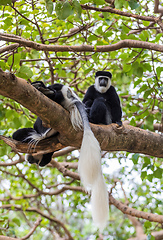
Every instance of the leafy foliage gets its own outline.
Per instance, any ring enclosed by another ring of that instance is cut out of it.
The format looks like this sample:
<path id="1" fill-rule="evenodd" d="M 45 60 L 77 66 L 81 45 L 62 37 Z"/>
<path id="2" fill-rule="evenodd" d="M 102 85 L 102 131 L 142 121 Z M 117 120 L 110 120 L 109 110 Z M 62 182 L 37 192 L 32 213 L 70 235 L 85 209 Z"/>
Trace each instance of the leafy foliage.
<path id="1" fill-rule="evenodd" d="M 162 52 L 150 50 L 143 48 L 122 48 L 118 50 L 99 52 L 71 52 L 71 46 L 90 45 L 97 49 L 97 46 L 110 46 L 124 40 L 130 40 L 141 41 L 163 45 L 162 29 L 158 22 L 139 19 L 132 16 L 122 15 L 109 12 L 99 12 L 98 9 L 108 7 L 139 16 L 149 16 L 158 17 L 154 12 L 154 2 L 149 1 L 123 0 L 115 0 L 110 6 L 109 1 L 100 0 L 89 2 L 88 0 L 24 1 L 0 0 L 0 11 L 1 15 L 0 22 L 1 33 L 10 34 L 10 38 L 49 45 L 69 46 L 70 51 L 58 52 L 38 51 L 30 46 L 25 48 L 22 43 L 14 49 L 1 54 L 0 67 L 4 70 L 10 71 L 30 82 L 40 80 L 50 84 L 53 80 L 69 85 L 83 98 L 84 93 L 88 86 L 94 83 L 94 75 L 97 70 L 110 70 L 113 75 L 112 84 L 116 87 L 121 99 L 123 111 L 123 121 L 127 120 L 133 125 L 147 130 L 154 131 L 155 126 L 160 126 L 163 113 L 163 69 L 162 65 L 163 57 Z M 75 191 L 70 187 L 79 187 L 80 183 L 68 177 L 64 177 L 58 170 L 50 165 L 44 168 L 40 168 L 34 165 L 30 165 L 24 161 L 24 156 L 16 154 L 6 145 L 1 140 L 0 155 L 0 169 L 1 173 L 0 182 L 0 193 L 1 206 L 11 205 L 10 210 L 2 207 L 0 220 L 1 234 L 8 236 L 21 238 L 29 232 L 39 215 L 43 216 L 42 221 L 30 239 L 53 239 L 58 236 L 65 237 L 65 230 L 55 219 L 61 221 L 66 227 L 74 239 L 97 239 L 98 231 L 92 223 L 88 201 L 89 197 L 81 191 Z M 162 159 L 143 155 L 136 153 L 120 153 L 105 154 L 102 162 L 105 173 L 105 177 L 109 190 L 116 183 L 112 193 L 117 198 L 125 202 L 127 196 L 130 206 L 139 210 L 163 214 L 161 193 L 163 189 L 163 177 Z M 24 127 L 31 127 L 35 119 L 34 115 L 17 103 L 1 96 L 0 101 L 0 134 L 11 136 L 16 129 Z M 135 231 L 132 222 L 117 209 L 111 205 L 110 210 L 110 221 L 104 232 L 104 239 L 127 239 L 135 235 Z M 162 225 L 143 220 L 144 230 L 147 235 L 147 239 L 154 239 L 150 232 L 160 229 Z M 62 163 L 77 162 L 78 152 L 76 151 L 59 157 L 57 161 L 62 165 Z M 96 7 L 96 10 L 85 9 L 82 5 Z M 6 41 L 1 41 L 1 48 L 7 46 Z M 64 186 L 69 186 L 69 189 L 59 192 Z M 40 210 L 42 214 L 38 213 L 36 209 Z"/>

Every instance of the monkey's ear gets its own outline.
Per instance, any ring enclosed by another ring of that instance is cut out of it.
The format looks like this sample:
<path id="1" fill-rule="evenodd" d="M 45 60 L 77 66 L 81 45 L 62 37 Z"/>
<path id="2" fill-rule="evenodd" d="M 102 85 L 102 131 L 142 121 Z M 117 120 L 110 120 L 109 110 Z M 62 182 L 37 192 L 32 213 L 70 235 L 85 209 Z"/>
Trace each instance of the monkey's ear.
<path id="1" fill-rule="evenodd" d="M 35 81 L 37 82 L 33 82 L 32 85 L 34 87 L 45 95 L 49 97 L 54 95 L 56 91 L 55 90 L 51 90 L 45 86 L 43 82 L 41 81 Z"/>

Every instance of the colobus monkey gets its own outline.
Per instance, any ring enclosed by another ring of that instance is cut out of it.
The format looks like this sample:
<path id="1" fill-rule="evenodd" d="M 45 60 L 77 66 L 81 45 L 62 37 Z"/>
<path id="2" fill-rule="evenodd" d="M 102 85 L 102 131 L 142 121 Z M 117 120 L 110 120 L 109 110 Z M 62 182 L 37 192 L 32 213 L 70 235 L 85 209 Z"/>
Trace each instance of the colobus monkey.
<path id="1" fill-rule="evenodd" d="M 120 127 L 122 124 L 121 120 L 122 114 L 122 109 L 121 111 L 120 101 L 115 89 L 111 84 L 111 81 L 112 75 L 110 72 L 106 71 L 97 71 L 95 77 L 95 84 L 89 87 L 84 97 L 83 102 L 85 105 L 88 116 L 89 121 L 92 123 L 99 124 L 103 124 L 107 125 L 113 123 L 117 123 Z"/>
<path id="2" fill-rule="evenodd" d="M 94 221 L 97 225 L 101 231 L 102 231 L 106 224 L 108 217 L 109 208 L 108 205 L 108 194 L 101 168 L 101 151 L 99 143 L 91 130 L 88 119 L 84 104 L 80 100 L 76 94 L 68 87 L 61 84 L 54 84 L 48 87 L 47 87 L 40 81 L 32 83 L 37 89 L 54 101 L 60 104 L 66 109 L 70 112 L 71 121 L 74 128 L 79 128 L 83 127 L 83 136 L 80 153 L 78 170 L 83 184 L 86 190 L 90 191 L 91 193 L 92 216 Z M 41 140 L 54 135 L 58 133 L 54 129 L 45 127 L 41 119 L 38 117 L 34 125 L 34 128 L 26 128 L 17 130 L 13 135 L 13 138 L 18 141 L 27 142 L 31 145 L 35 145 Z M 39 154 L 38 156 L 32 155 L 28 155 L 27 160 L 31 163 L 38 163 L 41 167 L 49 163 L 51 159 L 53 152 L 46 154 Z"/>

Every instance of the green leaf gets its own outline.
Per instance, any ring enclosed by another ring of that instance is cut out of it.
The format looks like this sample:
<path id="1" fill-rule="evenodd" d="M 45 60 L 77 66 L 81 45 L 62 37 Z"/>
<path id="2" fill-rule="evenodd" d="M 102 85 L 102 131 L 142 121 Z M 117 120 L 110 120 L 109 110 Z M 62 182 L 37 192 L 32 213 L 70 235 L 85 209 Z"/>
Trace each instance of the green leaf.
<path id="1" fill-rule="evenodd" d="M 11 66 L 13 63 L 13 66 L 18 67 L 19 67 L 21 55 L 20 53 L 15 53 L 17 54 L 12 55 L 8 58 L 8 62 L 7 60 L 9 66 Z"/>
<path id="2" fill-rule="evenodd" d="M 97 5 L 101 5 L 105 4 L 105 1 L 103 0 L 93 0 L 93 2 Z"/>
<path id="3" fill-rule="evenodd" d="M 139 6 L 138 2 L 136 1 L 138 0 L 131 0 L 128 2 L 130 7 L 132 10 L 138 8 Z"/>
<path id="4" fill-rule="evenodd" d="M 133 153 L 132 160 L 135 165 L 136 164 L 138 163 L 139 155 L 138 153 L 134 154 Z"/>
<path id="5" fill-rule="evenodd" d="M 148 99 L 147 98 L 153 91 L 153 89 L 147 89 L 144 93 L 144 99 Z"/>
<path id="6" fill-rule="evenodd" d="M 17 75 L 22 78 L 28 79 L 32 77 L 33 75 L 33 73 L 29 67 L 25 66 L 21 66 L 19 70 Z"/>
<path id="7" fill-rule="evenodd" d="M 147 175 L 147 172 L 146 171 L 142 171 L 141 174 L 141 179 L 144 180 Z"/>
<path id="8" fill-rule="evenodd" d="M 79 17 L 81 17 L 82 9 L 80 4 L 77 0 L 73 0 L 72 5 L 72 9 L 76 12 Z"/>
<path id="9" fill-rule="evenodd" d="M 4 5 L 5 6 L 12 3 L 12 0 L 0 0 L 0 5 Z"/>
<path id="10" fill-rule="evenodd" d="M 21 225 L 21 223 L 19 219 L 17 218 L 13 218 L 12 221 L 13 222 L 18 226 L 20 227 Z"/>
<path id="11" fill-rule="evenodd" d="M 55 10 L 57 15 L 60 20 L 64 20 L 69 16 L 73 14 L 73 11 L 71 6 L 69 2 L 65 1 L 67 2 L 60 3 L 60 2 L 56 4 Z"/>
<path id="12" fill-rule="evenodd" d="M 146 157 L 144 157 L 144 161 L 146 164 L 150 164 L 151 162 L 150 158 Z"/>
<path id="13" fill-rule="evenodd" d="M 162 33 L 160 33 L 156 35 L 155 42 L 158 42 L 162 36 Z"/>
<path id="14" fill-rule="evenodd" d="M 156 168 L 158 169 L 154 171 L 154 176 L 157 178 L 161 179 L 163 174 L 163 170 L 160 168 Z"/>
<path id="15" fill-rule="evenodd" d="M 52 14 L 53 10 L 53 2 L 50 0 L 45 0 L 46 6 L 46 8 L 49 14 Z"/>
<path id="16" fill-rule="evenodd" d="M 141 32 L 141 34 L 139 36 L 142 41 L 146 41 L 149 37 L 148 31 L 145 31 Z"/>
<path id="17" fill-rule="evenodd" d="M 55 7 L 55 10 L 58 17 L 59 18 L 62 12 L 63 3 L 59 2 L 58 2 Z"/>
<path id="18" fill-rule="evenodd" d="M 128 64 L 124 64 L 123 67 L 123 71 L 125 72 L 129 72 L 130 71 L 132 67 L 130 63 L 130 65 Z"/>
<path id="19" fill-rule="evenodd" d="M 136 75 L 137 76 L 140 78 L 142 77 L 143 73 L 143 68 L 142 67 L 138 67 L 136 73 L 135 71 Z"/>
<path id="20" fill-rule="evenodd" d="M 150 234 L 147 235 L 147 240 L 155 240 L 155 237 Z"/>
<path id="21" fill-rule="evenodd" d="M 141 88 L 136 92 L 140 93 L 143 92 L 149 87 L 145 84 L 143 84 Z"/>
<path id="22" fill-rule="evenodd" d="M 160 66 L 156 68 L 157 76 L 159 78 L 163 70 L 163 67 L 160 67 Z"/>
<path id="23" fill-rule="evenodd" d="M 134 88 L 139 85 L 142 81 L 143 80 L 139 79 L 138 80 L 134 82 Z"/>
<path id="24" fill-rule="evenodd" d="M 153 176 L 153 174 L 148 174 L 147 177 L 148 181 L 152 182 Z"/>
<path id="25" fill-rule="evenodd" d="M 12 17 L 7 17 L 4 21 L 5 25 L 5 29 L 6 29 L 11 26 L 13 25 L 13 21 Z"/>
<path id="26" fill-rule="evenodd" d="M 123 1 L 121 0 L 116 0 L 114 1 L 115 7 L 115 8 L 120 9 L 123 7 Z"/>
<path id="27" fill-rule="evenodd" d="M 150 228 L 152 225 L 150 221 L 146 221 L 144 224 L 145 229 L 146 228 Z"/>
<path id="28" fill-rule="evenodd" d="M 0 60 L 0 67 L 2 70 L 6 70 L 6 63 L 5 62 Z"/>

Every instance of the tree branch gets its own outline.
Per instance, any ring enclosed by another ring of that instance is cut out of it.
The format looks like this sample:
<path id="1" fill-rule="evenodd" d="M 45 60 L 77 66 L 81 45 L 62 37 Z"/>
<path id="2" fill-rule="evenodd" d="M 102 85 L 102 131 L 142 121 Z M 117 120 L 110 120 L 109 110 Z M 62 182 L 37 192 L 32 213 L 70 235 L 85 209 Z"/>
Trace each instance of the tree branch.
<path id="1" fill-rule="evenodd" d="M 0 50 L 0 54 L 6 52 L 16 49 L 18 46 L 19 48 L 19 44 L 17 43 L 13 44 L 12 44 L 1 48 Z"/>
<path id="2" fill-rule="evenodd" d="M 1 235 L 0 236 L 0 240 L 19 240 L 21 239 L 9 237 Z"/>
<path id="3" fill-rule="evenodd" d="M 133 208 L 129 207 L 123 203 L 119 201 L 118 201 L 111 195 L 109 195 L 109 202 L 112 204 L 125 214 L 136 217 L 141 218 L 148 220 L 152 222 L 156 222 L 163 223 L 163 215 L 159 215 L 151 213 L 149 213 L 137 210 Z"/>
<path id="4" fill-rule="evenodd" d="M 156 22 L 158 18 L 151 16 L 143 16 L 139 15 L 126 12 L 121 11 L 117 9 L 109 7 L 101 8 L 99 8 L 91 6 L 84 4 L 86 5 L 81 4 L 82 9 L 91 10 L 101 12 L 108 12 L 123 16 L 127 17 L 134 18 L 146 21 L 148 21 L 152 22 L 152 21 Z"/>
<path id="5" fill-rule="evenodd" d="M 158 231 L 152 232 L 151 231 L 151 235 L 154 236 L 155 240 L 162 240 L 163 238 L 163 230 Z M 147 235 L 145 234 L 142 235 L 138 237 L 130 238 L 127 240 L 146 240 L 147 239 Z"/>
<path id="6" fill-rule="evenodd" d="M 159 8 L 159 0 L 155 0 L 155 2 L 154 13 L 163 13 L 163 8 L 161 8 L 163 7 Z"/>
<path id="7" fill-rule="evenodd" d="M 128 39 L 122 40 L 117 43 L 109 45 L 101 45 L 97 46 L 87 45 L 74 46 L 64 45 L 50 45 L 42 44 L 22 38 L 18 38 L 13 36 L 14 35 L 9 36 L 9 34 L 0 33 L 0 40 L 6 41 L 9 42 L 13 42 L 18 43 L 25 47 L 29 47 L 37 50 L 38 51 L 42 51 L 61 52 L 108 52 L 118 50 L 124 48 L 139 48 L 152 50 L 160 52 L 163 52 L 163 46 L 161 45 L 149 42 Z"/>
<path id="8" fill-rule="evenodd" d="M 69 116 L 68 112 L 59 105 L 49 99 L 44 95 L 23 79 L 15 77 L 12 73 L 6 73 L 0 69 L 0 94 L 6 97 L 8 97 L 20 103 L 38 116 L 47 124 L 59 132 L 57 138 L 48 139 L 48 144 L 47 148 L 44 144 L 44 150 L 48 152 L 53 149 L 49 146 L 49 140 L 51 144 L 54 140 L 54 151 L 62 148 L 66 146 L 71 146 L 75 147 L 80 148 L 82 138 L 83 134 L 82 131 L 77 131 L 73 129 Z M 106 125 L 99 125 L 91 124 L 92 129 L 97 139 L 101 145 L 101 149 L 107 151 L 125 151 L 145 154 L 158 157 L 163 157 L 163 135 L 137 128 L 136 127 L 123 125 L 120 129 L 116 124 Z M 29 152 L 29 147 L 27 143 L 26 148 L 18 151 L 25 152 Z M 37 144 L 36 151 L 40 150 Z"/>
<path id="9" fill-rule="evenodd" d="M 29 238 L 34 232 L 36 229 L 40 224 L 42 220 L 41 221 L 41 217 L 38 217 L 37 221 L 35 222 L 33 227 L 27 235 L 19 239 L 21 240 L 25 240 Z"/>

